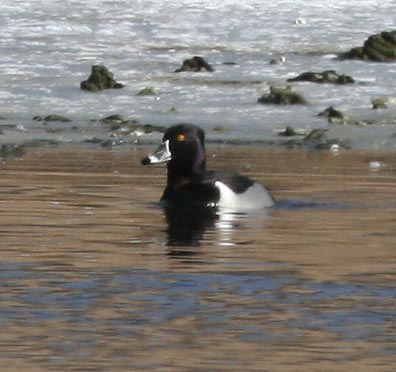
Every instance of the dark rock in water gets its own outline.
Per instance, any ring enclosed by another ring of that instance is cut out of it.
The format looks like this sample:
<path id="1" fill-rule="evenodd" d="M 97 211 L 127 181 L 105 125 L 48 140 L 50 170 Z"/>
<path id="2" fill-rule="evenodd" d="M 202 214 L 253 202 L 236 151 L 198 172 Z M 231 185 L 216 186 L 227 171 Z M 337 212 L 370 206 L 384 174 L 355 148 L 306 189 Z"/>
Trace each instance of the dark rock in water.
<path id="1" fill-rule="evenodd" d="M 214 71 L 213 67 L 203 58 L 199 56 L 195 56 L 194 58 L 188 59 L 183 62 L 181 67 L 175 70 L 175 72 L 189 71 L 198 72 L 205 70 L 210 72 Z"/>
<path id="2" fill-rule="evenodd" d="M 304 130 L 296 130 L 290 126 L 287 126 L 284 131 L 278 133 L 278 135 L 284 137 L 288 137 L 297 136 L 306 135 L 306 131 Z"/>
<path id="3" fill-rule="evenodd" d="M 282 105 L 299 104 L 306 105 L 308 103 L 303 96 L 299 94 L 292 91 L 290 87 L 282 88 L 277 88 L 270 86 L 270 94 L 265 94 L 257 100 L 259 103 L 268 104 L 278 104 Z"/>
<path id="4" fill-rule="evenodd" d="M 101 65 L 93 65 L 92 67 L 91 74 L 87 80 L 83 81 L 80 85 L 81 89 L 86 90 L 93 92 L 97 92 L 106 89 L 114 88 L 117 89 L 125 87 L 123 84 L 117 83 L 114 79 L 113 74 L 105 66 Z"/>
<path id="5" fill-rule="evenodd" d="M 340 111 L 335 109 L 331 106 L 325 110 L 321 112 L 316 116 L 320 117 L 322 116 L 328 118 L 329 122 L 334 123 L 342 124 L 345 122 L 346 118 L 344 114 Z"/>
<path id="6" fill-rule="evenodd" d="M 341 75 L 337 74 L 334 70 L 327 70 L 319 73 L 313 72 L 306 72 L 301 74 L 295 78 L 288 79 L 287 81 L 290 82 L 304 81 L 311 82 L 319 83 L 340 84 L 352 84 L 355 82 L 353 78 L 347 75 Z"/>
<path id="7" fill-rule="evenodd" d="M 387 32 L 386 31 L 370 36 L 364 43 L 363 47 L 357 47 L 353 48 L 346 52 L 342 53 L 337 57 L 340 59 L 358 59 L 370 61 L 387 62 L 396 62 L 396 29 L 395 31 Z"/>
<path id="8" fill-rule="evenodd" d="M 284 56 L 279 57 L 281 58 L 275 59 L 270 60 L 269 64 L 272 65 L 280 65 L 285 63 L 286 61 L 286 57 Z"/>
<path id="9" fill-rule="evenodd" d="M 36 121 L 55 122 L 68 122 L 72 121 L 68 118 L 60 115 L 54 114 L 49 114 L 51 115 L 43 116 L 37 116 L 33 117 L 33 120 Z"/>

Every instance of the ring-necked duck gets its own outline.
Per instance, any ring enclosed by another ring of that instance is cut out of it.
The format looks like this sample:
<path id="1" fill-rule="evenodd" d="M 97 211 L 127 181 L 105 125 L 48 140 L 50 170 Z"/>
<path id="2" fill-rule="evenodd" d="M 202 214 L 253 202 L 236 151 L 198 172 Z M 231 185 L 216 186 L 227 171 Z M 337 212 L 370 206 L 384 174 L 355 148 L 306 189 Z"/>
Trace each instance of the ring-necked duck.
<path id="1" fill-rule="evenodd" d="M 205 135 L 203 130 L 197 126 L 188 124 L 180 124 L 168 128 L 163 137 L 163 142 L 156 151 L 142 160 L 142 164 L 146 165 L 166 162 L 168 171 L 166 188 L 162 196 L 161 201 L 172 204 L 184 206 L 222 208 L 234 211 L 256 210 L 274 205 L 274 200 L 268 191 L 258 183 L 245 176 L 230 172 L 206 171 L 205 142 Z"/>

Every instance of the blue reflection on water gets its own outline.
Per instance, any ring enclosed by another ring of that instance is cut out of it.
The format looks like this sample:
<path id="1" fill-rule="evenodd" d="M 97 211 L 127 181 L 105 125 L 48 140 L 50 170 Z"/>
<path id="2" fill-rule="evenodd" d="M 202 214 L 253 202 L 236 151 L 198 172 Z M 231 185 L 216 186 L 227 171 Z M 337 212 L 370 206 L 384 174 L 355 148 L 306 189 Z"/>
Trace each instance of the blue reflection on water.
<path id="1" fill-rule="evenodd" d="M 132 336 L 142 328 L 152 325 L 165 324 L 174 319 L 189 317 L 200 317 L 207 325 L 201 332 L 215 332 L 225 328 L 238 331 L 241 338 L 253 341 L 294 337 L 302 330 L 317 329 L 334 333 L 346 340 L 380 337 L 391 340 L 390 330 L 394 324 L 395 286 L 381 287 L 328 282 L 319 283 L 297 279 L 290 275 L 273 272 L 185 273 L 163 272 L 139 269 L 112 269 L 100 271 L 48 271 L 36 264 L 21 264 L 4 262 L 0 264 L 1 289 L 0 294 L 0 324 L 4 329 L 16 322 L 32 327 L 47 321 L 60 320 L 68 321 L 76 330 L 94 332 L 96 327 L 108 323 L 121 336 Z M 268 328 L 275 324 L 282 324 L 288 331 L 281 334 L 274 334 Z M 98 310 L 112 310 L 112 317 L 96 316 Z M 286 315 L 284 319 L 273 317 L 278 311 Z"/>

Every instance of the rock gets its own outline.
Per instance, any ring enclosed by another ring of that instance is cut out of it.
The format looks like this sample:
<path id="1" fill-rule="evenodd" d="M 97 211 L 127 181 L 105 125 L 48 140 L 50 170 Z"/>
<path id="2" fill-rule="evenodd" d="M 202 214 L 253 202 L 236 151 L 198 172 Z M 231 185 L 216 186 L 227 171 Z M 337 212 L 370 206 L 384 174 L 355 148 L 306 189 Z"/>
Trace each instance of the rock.
<path id="1" fill-rule="evenodd" d="M 145 88 L 140 91 L 139 91 L 138 95 L 141 96 L 148 96 L 152 95 L 150 96 L 156 95 L 155 88 L 151 86 Z"/>
<path id="2" fill-rule="evenodd" d="M 60 115 L 55 114 L 51 114 L 44 117 L 45 116 L 37 116 L 33 117 L 33 120 L 36 121 L 55 122 L 68 122 L 72 121 L 68 118 Z"/>
<path id="3" fill-rule="evenodd" d="M 278 65 L 282 64 L 286 62 L 286 57 L 284 56 L 279 57 L 281 58 L 275 59 L 270 60 L 269 64 L 274 65 Z"/>
<path id="4" fill-rule="evenodd" d="M 342 124 L 345 122 L 346 118 L 344 114 L 340 111 L 335 109 L 331 106 L 325 110 L 321 112 L 316 116 L 320 117 L 323 116 L 328 118 L 328 121 L 332 123 Z"/>
<path id="5" fill-rule="evenodd" d="M 18 157 L 24 155 L 26 151 L 25 150 L 25 146 L 21 144 L 2 144 L 0 147 L 0 158 L 5 159 L 3 158 Z"/>
<path id="6" fill-rule="evenodd" d="M 288 137 L 306 135 L 306 131 L 301 129 L 297 130 L 296 130 L 290 126 L 287 126 L 284 131 L 279 132 L 278 134 L 279 136 Z"/>
<path id="7" fill-rule="evenodd" d="M 93 65 L 92 67 L 91 74 L 87 80 L 83 81 L 80 85 L 81 89 L 86 90 L 93 92 L 97 92 L 106 89 L 114 88 L 117 89 L 125 87 L 123 84 L 117 83 L 114 79 L 113 75 L 105 66 L 101 65 Z"/>
<path id="8" fill-rule="evenodd" d="M 290 87 L 282 88 L 276 88 L 271 86 L 269 95 L 265 94 L 257 100 L 259 103 L 268 104 L 278 104 L 282 105 L 299 104 L 305 105 L 308 104 L 304 97 L 299 94 L 292 91 Z"/>
<path id="9" fill-rule="evenodd" d="M 99 120 L 102 122 L 108 124 L 114 124 L 118 123 L 119 124 L 126 121 L 122 115 L 118 114 L 114 114 L 102 119 Z"/>
<path id="10" fill-rule="evenodd" d="M 222 133 L 226 133 L 230 132 L 230 129 L 226 127 L 221 125 L 218 125 L 212 128 L 213 132 Z"/>
<path id="11" fill-rule="evenodd" d="M 306 72 L 301 74 L 295 78 L 288 79 L 287 81 L 290 82 L 304 81 L 311 82 L 319 83 L 340 84 L 352 84 L 355 82 L 353 78 L 347 75 L 341 75 L 337 74 L 334 70 L 327 70 L 319 73 L 313 72 Z"/>
<path id="12" fill-rule="evenodd" d="M 297 25 L 302 25 L 306 24 L 306 20 L 302 18 L 296 18 L 298 19 L 294 20 L 294 24 Z"/>
<path id="13" fill-rule="evenodd" d="M 306 142 L 315 143 L 322 143 L 325 139 L 326 141 L 326 134 L 327 130 L 325 129 L 313 129 L 312 131 L 305 136 L 303 140 Z"/>
<path id="14" fill-rule="evenodd" d="M 314 129 L 309 133 L 302 139 L 294 139 L 286 141 L 286 146 L 289 148 L 307 148 L 315 150 L 328 150 L 337 151 L 340 147 L 345 148 L 349 147 L 347 143 L 341 140 L 337 139 L 329 139 L 326 134 L 327 130 L 325 129 Z"/>
<path id="15" fill-rule="evenodd" d="M 387 32 L 385 31 L 378 34 L 372 35 L 365 41 L 363 47 L 357 47 L 353 48 L 346 52 L 342 53 L 337 57 L 340 59 L 358 59 L 370 61 L 387 62 L 396 62 L 396 31 Z"/>
<path id="16" fill-rule="evenodd" d="M 373 106 L 373 109 L 384 109 L 388 108 L 389 98 L 385 97 L 378 97 L 380 98 L 373 99 L 371 102 Z"/>
<path id="17" fill-rule="evenodd" d="M 116 115 L 111 115 L 105 118 L 100 120 L 102 122 L 110 125 L 110 130 L 115 131 L 119 134 L 124 135 L 133 134 L 131 133 L 140 134 L 148 134 L 154 132 L 158 132 L 162 133 L 165 132 L 166 127 L 147 124 L 141 124 L 136 120 L 133 119 L 129 120 L 125 120 L 121 115 L 115 114 Z"/>
<path id="18" fill-rule="evenodd" d="M 175 70 L 175 72 L 189 71 L 198 72 L 205 70 L 210 72 L 214 71 L 213 67 L 203 58 L 199 56 L 195 56 L 194 58 L 188 59 L 183 62 L 181 67 Z"/>

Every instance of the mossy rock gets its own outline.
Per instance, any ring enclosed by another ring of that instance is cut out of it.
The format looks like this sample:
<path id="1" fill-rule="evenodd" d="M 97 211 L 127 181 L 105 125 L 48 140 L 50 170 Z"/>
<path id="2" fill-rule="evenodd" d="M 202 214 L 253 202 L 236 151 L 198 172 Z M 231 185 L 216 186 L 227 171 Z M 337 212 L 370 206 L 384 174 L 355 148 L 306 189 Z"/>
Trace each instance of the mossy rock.
<path id="1" fill-rule="evenodd" d="M 304 97 L 298 93 L 292 91 L 291 87 L 281 88 L 277 88 L 270 86 L 270 94 L 265 94 L 257 100 L 260 103 L 267 104 L 290 105 L 299 104 L 303 105 L 307 105 L 308 103 Z"/>
<path id="2" fill-rule="evenodd" d="M 396 31 L 392 31 L 388 32 L 385 31 L 378 34 L 372 35 L 365 41 L 362 47 L 356 47 L 346 52 L 339 55 L 339 59 L 358 59 L 371 61 L 386 62 L 396 62 Z"/>
<path id="3" fill-rule="evenodd" d="M 82 90 L 87 90 L 93 92 L 97 92 L 105 89 L 109 89 L 113 88 L 115 89 L 119 89 L 124 87 L 124 85 L 115 81 L 113 74 L 105 66 L 101 65 L 93 65 L 91 69 L 91 74 L 87 80 L 81 82 L 80 86 Z"/>
<path id="4" fill-rule="evenodd" d="M 301 74 L 295 78 L 288 79 L 287 82 L 296 82 L 301 81 L 318 83 L 327 84 L 352 84 L 355 82 L 353 78 L 347 75 L 340 75 L 333 70 L 328 70 L 321 72 L 306 72 Z"/>
<path id="5" fill-rule="evenodd" d="M 176 73 L 180 72 L 185 71 L 199 72 L 205 70 L 210 72 L 214 71 L 214 69 L 204 58 L 199 56 L 195 56 L 195 57 L 183 61 L 181 67 L 175 70 Z"/>

